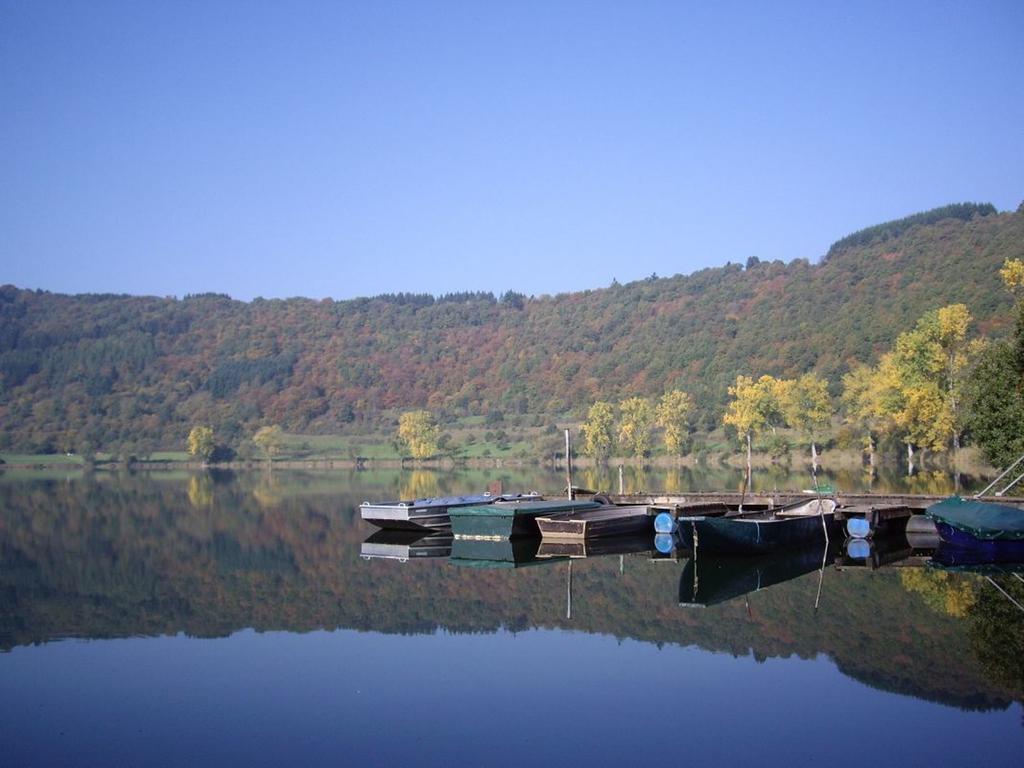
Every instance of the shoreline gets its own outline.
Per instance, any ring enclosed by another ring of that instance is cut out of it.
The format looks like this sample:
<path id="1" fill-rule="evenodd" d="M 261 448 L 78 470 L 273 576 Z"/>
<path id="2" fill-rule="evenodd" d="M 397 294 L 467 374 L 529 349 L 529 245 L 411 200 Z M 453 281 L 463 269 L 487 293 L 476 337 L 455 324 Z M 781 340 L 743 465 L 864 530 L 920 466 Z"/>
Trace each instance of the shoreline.
<path id="1" fill-rule="evenodd" d="M 52 470 L 59 469 L 108 472 L 126 469 L 133 471 L 265 470 L 270 469 L 295 470 L 354 470 L 395 469 L 451 471 L 461 469 L 519 469 L 531 467 L 548 467 L 553 471 L 565 472 L 566 467 L 563 458 L 486 457 L 458 458 L 448 457 L 428 460 L 329 458 L 286 459 L 269 462 L 265 459 L 249 459 L 211 464 L 197 461 L 158 461 L 106 462 L 90 465 L 83 462 L 55 461 L 37 461 L 0 464 L 0 473 L 6 470 Z M 674 457 L 660 456 L 645 458 L 628 457 L 608 459 L 602 462 L 590 457 L 572 457 L 573 468 L 649 467 L 653 468 L 716 467 L 724 469 L 743 470 L 746 464 L 745 453 L 722 453 Z M 982 460 L 975 450 L 968 448 L 955 457 L 947 454 L 930 454 L 925 461 L 915 466 L 921 471 L 958 471 L 981 476 L 994 475 L 997 471 Z M 848 470 L 858 467 L 869 470 L 866 455 L 854 449 L 825 450 L 819 455 L 818 467 L 824 471 Z M 809 457 L 792 455 L 781 461 L 762 454 L 753 456 L 752 466 L 755 471 L 783 467 L 811 468 Z M 875 471 L 895 466 L 906 468 L 903 464 L 878 454 Z"/>

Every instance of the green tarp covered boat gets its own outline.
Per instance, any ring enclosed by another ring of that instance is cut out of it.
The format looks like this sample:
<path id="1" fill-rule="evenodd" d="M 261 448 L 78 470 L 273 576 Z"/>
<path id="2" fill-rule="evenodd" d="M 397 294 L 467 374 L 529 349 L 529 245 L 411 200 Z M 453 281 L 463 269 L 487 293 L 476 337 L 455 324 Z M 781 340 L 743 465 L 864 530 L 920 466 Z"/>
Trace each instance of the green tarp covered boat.
<path id="1" fill-rule="evenodd" d="M 1007 505 L 974 499 L 965 499 L 953 496 L 927 508 L 926 514 L 938 523 L 944 523 L 979 540 L 1024 541 L 1024 511 Z"/>
<path id="2" fill-rule="evenodd" d="M 1024 510 L 1008 505 L 974 499 L 964 499 L 954 496 L 933 505 L 926 510 L 926 515 L 935 521 L 937 531 L 945 546 L 964 551 L 972 551 L 981 557 L 973 558 L 978 561 L 1003 561 L 1024 562 Z"/>
<path id="3" fill-rule="evenodd" d="M 602 505 L 591 501 L 558 500 L 560 501 L 531 501 L 516 503 L 499 503 L 482 506 L 468 506 L 449 510 L 453 535 L 458 538 L 481 538 L 498 539 L 519 536 L 538 536 L 539 532 L 536 521 L 537 517 L 576 510 L 595 509 Z"/>

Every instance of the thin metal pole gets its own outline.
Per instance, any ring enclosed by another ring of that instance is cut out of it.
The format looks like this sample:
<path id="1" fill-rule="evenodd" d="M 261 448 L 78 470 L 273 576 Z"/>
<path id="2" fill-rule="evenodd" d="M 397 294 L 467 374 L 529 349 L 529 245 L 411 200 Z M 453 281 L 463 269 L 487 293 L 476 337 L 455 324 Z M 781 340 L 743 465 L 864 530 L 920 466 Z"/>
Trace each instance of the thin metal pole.
<path id="1" fill-rule="evenodd" d="M 1024 453 L 1018 459 L 1005 470 L 983 490 L 976 494 L 974 498 L 978 498 L 984 495 L 1002 479 L 1021 463 L 1024 459 Z"/>
<path id="2" fill-rule="evenodd" d="M 829 536 L 824 517 L 824 510 L 822 496 L 819 487 L 816 472 L 812 472 L 812 476 L 819 506 L 819 514 L 824 534 L 826 546 L 826 554 L 829 543 Z M 824 557 L 823 559 L 823 569 L 824 567 Z M 820 583 L 819 585 L 819 594 L 820 592 Z M 817 600 L 815 606 L 817 609 Z"/>
<path id="3" fill-rule="evenodd" d="M 1001 496 L 1005 495 L 1007 491 L 1014 487 L 1017 483 L 1024 479 L 1024 473 L 1021 474 L 1009 484 L 995 494 L 997 496 Z"/>
<path id="4" fill-rule="evenodd" d="M 821 567 L 819 573 L 819 582 L 814 607 L 814 611 L 817 612 L 819 604 L 822 588 L 824 571 L 827 559 L 828 547 L 827 530 L 826 532 L 826 545 L 823 552 L 823 558 Z"/>
<path id="5" fill-rule="evenodd" d="M 572 620 L 572 562 L 571 558 L 568 563 L 567 576 L 567 619 Z"/>
<path id="6" fill-rule="evenodd" d="M 567 427 L 565 430 L 565 446 L 567 481 L 567 495 L 570 500 L 574 500 L 574 494 L 572 476 L 572 465 L 571 450 L 570 431 Z"/>
<path id="7" fill-rule="evenodd" d="M 1024 612 L 1024 607 L 1008 593 L 1003 589 L 990 577 L 986 575 L 985 577 L 987 581 L 1001 593 L 1020 610 Z"/>
<path id="8" fill-rule="evenodd" d="M 751 479 L 749 472 L 745 476 L 744 481 L 738 512 L 742 514 L 744 505 L 746 492 Z"/>

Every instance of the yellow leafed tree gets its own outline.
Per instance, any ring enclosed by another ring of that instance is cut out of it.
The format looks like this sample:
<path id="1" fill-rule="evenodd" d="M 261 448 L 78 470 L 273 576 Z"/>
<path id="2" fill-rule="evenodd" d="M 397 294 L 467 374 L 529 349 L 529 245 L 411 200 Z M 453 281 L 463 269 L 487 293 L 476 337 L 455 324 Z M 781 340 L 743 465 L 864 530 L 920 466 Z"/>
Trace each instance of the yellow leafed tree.
<path id="1" fill-rule="evenodd" d="M 1015 294 L 1019 293 L 1024 287 L 1024 261 L 1017 259 L 1013 259 L 1007 258 L 1000 270 L 1000 275 L 1004 283 L 1009 290 Z"/>
<path id="2" fill-rule="evenodd" d="M 212 455 L 215 447 L 213 429 L 209 426 L 197 426 L 192 428 L 187 439 L 187 450 L 189 454 L 205 463 L 208 462 Z"/>
<path id="3" fill-rule="evenodd" d="M 654 421 L 654 410 L 649 400 L 639 397 L 633 397 L 622 401 L 619 406 L 620 416 L 619 441 L 625 447 L 629 449 L 634 456 L 642 457 L 648 454 L 650 449 L 651 433 Z"/>
<path id="4" fill-rule="evenodd" d="M 723 422 L 736 428 L 738 435 L 746 444 L 748 476 L 751 470 L 752 460 L 752 438 L 767 428 L 774 430 L 781 416 L 780 395 L 785 392 L 787 383 L 765 374 L 755 381 L 751 377 L 740 375 L 728 391 L 732 399 L 723 418 Z"/>
<path id="5" fill-rule="evenodd" d="M 273 455 L 278 451 L 282 443 L 283 435 L 283 429 L 278 425 L 263 426 L 256 432 L 253 438 L 253 442 L 264 451 L 268 460 L 272 459 Z"/>
<path id="6" fill-rule="evenodd" d="M 878 440 L 892 433 L 895 428 L 895 413 L 898 407 L 898 393 L 895 389 L 894 368 L 886 360 L 892 356 L 887 354 L 877 368 L 866 365 L 858 365 L 842 378 L 843 387 L 842 400 L 847 422 L 862 434 L 864 450 L 868 453 L 870 465 L 875 467 L 875 451 Z"/>
<path id="7" fill-rule="evenodd" d="M 399 420 L 398 437 L 407 447 L 412 457 L 416 459 L 425 459 L 437 454 L 439 446 L 440 431 L 432 413 L 425 410 L 419 410 L 402 413 Z"/>
<path id="8" fill-rule="evenodd" d="M 826 380 L 812 373 L 807 373 L 795 380 L 780 382 L 780 405 L 786 421 L 789 425 L 802 433 L 810 443 L 812 463 L 817 465 L 817 456 L 816 443 L 819 436 L 830 426 L 833 409 Z"/>
<path id="9" fill-rule="evenodd" d="M 593 404 L 589 410 L 587 419 L 581 427 L 585 439 L 583 452 L 599 460 L 605 460 L 611 455 L 614 448 L 614 408 L 609 402 L 599 401 Z"/>
<path id="10" fill-rule="evenodd" d="M 691 401 L 689 396 L 686 392 L 676 389 L 665 393 L 660 399 L 656 412 L 657 423 L 664 429 L 663 436 L 666 449 L 669 454 L 677 456 L 681 454 L 685 439 L 688 433 L 688 426 L 687 417 L 691 407 Z"/>

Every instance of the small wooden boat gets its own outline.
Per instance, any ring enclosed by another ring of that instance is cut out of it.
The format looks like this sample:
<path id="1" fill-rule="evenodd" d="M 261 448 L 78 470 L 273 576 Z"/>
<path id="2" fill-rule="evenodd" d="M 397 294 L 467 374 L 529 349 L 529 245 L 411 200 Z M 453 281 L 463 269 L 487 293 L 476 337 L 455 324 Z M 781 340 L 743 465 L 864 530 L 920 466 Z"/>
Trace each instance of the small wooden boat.
<path id="1" fill-rule="evenodd" d="M 450 510 L 452 532 L 456 538 L 484 538 L 497 539 L 539 535 L 536 518 L 561 512 L 578 511 L 598 508 L 600 504 L 590 501 L 562 500 L 560 501 L 544 501 L 500 502 L 486 505 L 462 506 Z"/>
<path id="2" fill-rule="evenodd" d="M 413 500 L 377 503 L 364 502 L 359 506 L 362 519 L 381 528 L 403 530 L 445 529 L 451 526 L 449 510 L 456 508 L 493 504 L 501 501 L 534 500 L 541 498 L 538 494 L 508 494 L 496 496 L 489 493 L 473 495 L 415 499 Z"/>
<path id="3" fill-rule="evenodd" d="M 930 506 L 924 513 L 935 522 L 937 532 L 946 549 L 972 551 L 971 559 L 977 562 L 1024 562 L 1024 510 L 1003 504 L 976 499 L 964 499 L 954 496 Z M 959 559 L 966 559 L 962 554 Z"/>
<path id="4" fill-rule="evenodd" d="M 360 555 L 364 559 L 388 559 L 403 562 L 414 559 L 447 558 L 451 552 L 453 539 L 450 532 L 399 530 L 377 530 L 362 543 Z"/>
<path id="5" fill-rule="evenodd" d="M 726 554 L 760 554 L 798 546 L 818 540 L 824 542 L 828 536 L 828 529 L 834 529 L 835 500 L 826 498 L 815 498 L 772 509 L 753 512 L 732 513 L 721 517 L 695 516 L 677 518 L 677 533 L 683 548 Z"/>
<path id="6" fill-rule="evenodd" d="M 622 506 L 608 505 L 595 509 L 577 510 L 538 517 L 536 521 L 541 534 L 546 539 L 561 539 L 574 540 L 613 536 L 647 534 L 653 532 L 653 517 L 650 506 Z"/>

